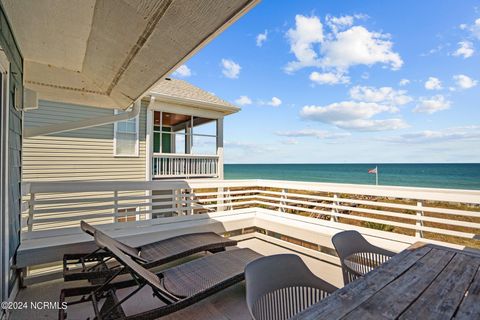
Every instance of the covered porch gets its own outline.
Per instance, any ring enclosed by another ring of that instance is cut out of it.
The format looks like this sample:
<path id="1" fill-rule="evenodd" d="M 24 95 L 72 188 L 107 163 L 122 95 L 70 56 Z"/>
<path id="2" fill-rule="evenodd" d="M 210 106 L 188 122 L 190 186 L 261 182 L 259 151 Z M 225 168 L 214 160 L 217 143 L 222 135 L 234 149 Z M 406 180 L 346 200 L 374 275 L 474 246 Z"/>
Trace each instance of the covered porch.
<path id="1" fill-rule="evenodd" d="M 147 140 L 149 144 L 150 163 L 146 165 L 151 169 L 151 179 L 175 179 L 212 178 L 223 179 L 223 143 L 224 117 L 238 112 L 240 108 L 225 101 L 220 98 L 185 81 L 176 79 L 166 78 L 157 85 L 150 93 L 152 101 L 149 105 L 147 117 Z"/>

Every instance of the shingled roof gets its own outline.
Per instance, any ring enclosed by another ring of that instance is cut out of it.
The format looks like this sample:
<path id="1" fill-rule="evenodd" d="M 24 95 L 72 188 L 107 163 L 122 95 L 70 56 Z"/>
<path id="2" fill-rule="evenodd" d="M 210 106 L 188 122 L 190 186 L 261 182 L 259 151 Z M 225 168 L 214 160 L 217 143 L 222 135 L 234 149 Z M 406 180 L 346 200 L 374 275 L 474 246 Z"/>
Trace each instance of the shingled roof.
<path id="1" fill-rule="evenodd" d="M 216 105 L 221 108 L 230 111 L 229 113 L 240 111 L 240 108 L 220 98 L 215 95 L 197 87 L 183 80 L 167 78 L 165 78 L 156 85 L 150 92 L 153 94 L 162 96 L 167 99 L 170 97 L 184 100 L 190 104 L 197 102 L 205 104 Z"/>

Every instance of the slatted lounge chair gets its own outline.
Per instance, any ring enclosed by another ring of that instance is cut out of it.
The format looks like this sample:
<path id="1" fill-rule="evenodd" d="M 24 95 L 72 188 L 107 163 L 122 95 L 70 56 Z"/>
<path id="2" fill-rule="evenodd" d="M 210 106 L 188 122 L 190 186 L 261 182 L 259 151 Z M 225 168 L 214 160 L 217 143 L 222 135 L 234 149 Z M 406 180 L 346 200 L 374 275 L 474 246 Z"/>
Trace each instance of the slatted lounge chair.
<path id="1" fill-rule="evenodd" d="M 118 248 L 148 269 L 154 267 L 200 252 L 207 251 L 214 253 L 225 250 L 227 246 L 234 246 L 238 243 L 234 240 L 226 238 L 212 232 L 206 232 L 204 233 L 195 233 L 182 235 L 151 243 L 135 248 L 127 245 L 119 241 L 112 239 Z M 63 276 L 66 281 L 87 279 L 93 282 L 103 282 L 119 265 L 114 260 L 110 253 L 99 249 L 89 254 L 65 254 L 63 260 Z M 81 221 L 81 229 L 88 234 L 93 236 L 97 229 L 88 223 Z"/>
<path id="2" fill-rule="evenodd" d="M 247 306 L 253 319 L 258 320 L 284 320 L 289 319 L 307 308 L 323 299 L 336 290 L 337 288 L 314 275 L 297 255 L 289 254 L 280 254 L 261 258 L 248 264 L 245 270 Z"/>
<path id="3" fill-rule="evenodd" d="M 102 285 L 62 289 L 60 296 L 60 305 L 67 303 L 67 310 L 59 309 L 59 319 L 64 320 L 74 309 L 81 310 L 77 315 L 73 314 L 69 319 L 74 318 L 99 319 L 104 320 L 111 319 L 144 320 L 157 318 L 184 308 L 244 279 L 244 269 L 247 264 L 263 256 L 249 249 L 234 249 L 206 256 L 168 269 L 156 274 L 145 268 L 131 257 L 118 248 L 113 240 L 101 232 L 95 231 L 95 240 L 99 247 L 112 254 L 127 272 L 131 274 L 132 279 L 128 280 L 115 282 L 124 270 L 119 270 Z M 136 298 L 139 302 L 135 302 Z"/>
<path id="4" fill-rule="evenodd" d="M 368 242 L 359 232 L 352 230 L 341 232 L 333 236 L 332 239 L 333 244 L 341 261 L 343 277 L 345 285 L 364 275 L 388 260 L 392 257 L 395 253 L 373 245 Z"/>

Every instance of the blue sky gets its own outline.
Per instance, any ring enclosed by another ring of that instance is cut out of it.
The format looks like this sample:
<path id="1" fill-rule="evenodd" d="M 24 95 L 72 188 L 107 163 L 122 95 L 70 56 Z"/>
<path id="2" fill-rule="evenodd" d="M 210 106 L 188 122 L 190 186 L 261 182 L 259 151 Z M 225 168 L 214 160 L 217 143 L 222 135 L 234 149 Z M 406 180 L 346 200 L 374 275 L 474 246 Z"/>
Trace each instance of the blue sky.
<path id="1" fill-rule="evenodd" d="M 225 119 L 225 163 L 314 163 L 457 162 L 480 162 L 480 1 L 329 1 L 282 1 L 264 0 L 182 66 L 173 76 L 184 79 L 222 98 L 242 107 L 242 111 Z"/>

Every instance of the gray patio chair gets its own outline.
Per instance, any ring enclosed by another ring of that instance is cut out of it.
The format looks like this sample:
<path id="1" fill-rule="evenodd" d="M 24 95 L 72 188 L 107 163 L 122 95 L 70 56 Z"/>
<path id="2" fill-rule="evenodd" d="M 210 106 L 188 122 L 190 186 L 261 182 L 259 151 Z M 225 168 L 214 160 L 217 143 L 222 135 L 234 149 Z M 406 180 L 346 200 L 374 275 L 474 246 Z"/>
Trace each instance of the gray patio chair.
<path id="1" fill-rule="evenodd" d="M 349 230 L 338 233 L 332 237 L 332 242 L 336 250 L 341 262 L 344 282 L 345 285 L 366 274 L 391 258 L 395 253 L 371 244 L 358 232 L 353 230 Z"/>
<path id="2" fill-rule="evenodd" d="M 248 264 L 245 269 L 246 289 L 246 297 L 248 309 L 254 320 L 282 320 L 290 318 L 326 297 L 338 288 L 319 278 L 313 274 L 298 256 L 291 254 L 280 254 L 264 257 L 256 260 Z"/>

